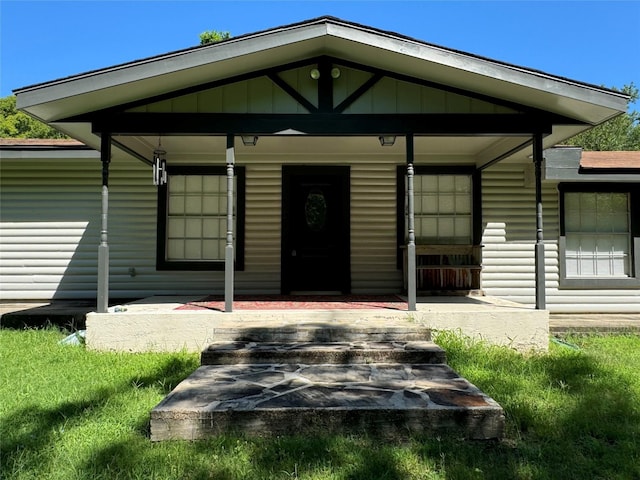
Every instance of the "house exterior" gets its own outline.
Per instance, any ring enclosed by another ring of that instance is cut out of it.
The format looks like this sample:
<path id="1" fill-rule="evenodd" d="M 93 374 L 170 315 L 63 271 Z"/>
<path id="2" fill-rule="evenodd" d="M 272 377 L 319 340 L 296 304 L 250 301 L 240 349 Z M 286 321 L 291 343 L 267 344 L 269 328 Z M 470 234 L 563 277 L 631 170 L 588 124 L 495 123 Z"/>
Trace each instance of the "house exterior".
<path id="1" fill-rule="evenodd" d="M 7 140 L 0 144 L 2 209 L 0 266 L 2 299 L 92 298 L 98 295 L 98 308 L 106 309 L 107 299 L 167 295 L 224 293 L 230 311 L 236 294 L 282 294 L 305 292 L 372 294 L 408 292 L 409 308 L 419 295 L 474 291 L 558 312 L 636 312 L 640 310 L 638 188 L 637 152 L 613 154 L 606 160 L 575 148 L 551 148 L 571 136 L 624 112 L 628 98 L 619 92 L 452 50 L 328 16 L 16 90 L 18 107 L 82 142 L 24 143 Z"/>

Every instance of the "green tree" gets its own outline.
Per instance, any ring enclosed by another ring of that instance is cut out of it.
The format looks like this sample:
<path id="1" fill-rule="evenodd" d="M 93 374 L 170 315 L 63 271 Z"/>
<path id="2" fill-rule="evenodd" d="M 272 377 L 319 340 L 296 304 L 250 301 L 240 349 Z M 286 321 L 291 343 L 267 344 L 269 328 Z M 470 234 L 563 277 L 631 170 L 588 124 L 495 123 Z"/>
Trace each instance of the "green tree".
<path id="1" fill-rule="evenodd" d="M 0 138 L 67 138 L 64 134 L 22 112 L 16 110 L 16 98 L 13 94 L 6 97 L 0 98 Z"/>
<path id="2" fill-rule="evenodd" d="M 579 146 L 585 150 L 596 151 L 633 151 L 640 150 L 640 112 L 634 110 L 627 112 L 612 119 L 587 131 L 568 139 L 564 143 L 568 145 Z M 631 104 L 639 99 L 639 90 L 631 83 L 618 90 L 630 95 Z"/>
<path id="3" fill-rule="evenodd" d="M 221 31 L 212 30 L 203 32 L 199 35 L 200 41 L 200 45 L 203 45 L 212 43 L 216 43 L 230 38 L 231 37 L 230 32 L 226 31 Z"/>

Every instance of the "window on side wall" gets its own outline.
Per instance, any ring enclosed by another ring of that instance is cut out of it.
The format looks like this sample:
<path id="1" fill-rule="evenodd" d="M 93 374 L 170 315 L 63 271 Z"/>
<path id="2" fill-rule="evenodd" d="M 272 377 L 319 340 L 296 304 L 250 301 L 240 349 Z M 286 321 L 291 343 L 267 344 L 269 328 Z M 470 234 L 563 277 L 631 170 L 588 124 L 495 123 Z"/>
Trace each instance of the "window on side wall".
<path id="1" fill-rule="evenodd" d="M 560 184 L 560 286 L 571 288 L 640 288 L 640 264 L 638 260 L 640 245 L 640 210 L 637 206 L 640 199 L 640 191 L 636 185 L 630 184 Z"/>
<path id="2" fill-rule="evenodd" d="M 157 270 L 224 270 L 227 224 L 227 184 L 226 167 L 204 167 L 170 166 L 167 171 L 168 177 L 167 184 L 158 188 L 158 213 Z M 234 179 L 234 221 L 234 238 L 235 270 L 242 270 L 244 266 L 244 228 L 245 176 L 243 167 L 236 167 Z"/>

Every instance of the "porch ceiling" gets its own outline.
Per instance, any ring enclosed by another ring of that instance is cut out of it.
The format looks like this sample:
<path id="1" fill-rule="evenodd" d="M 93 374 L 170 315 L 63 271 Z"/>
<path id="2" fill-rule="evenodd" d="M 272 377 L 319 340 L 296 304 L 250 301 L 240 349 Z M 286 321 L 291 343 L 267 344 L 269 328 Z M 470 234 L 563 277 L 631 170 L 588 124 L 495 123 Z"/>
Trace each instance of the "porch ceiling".
<path id="1" fill-rule="evenodd" d="M 244 146 L 240 138 L 236 138 L 236 155 L 241 162 L 243 158 L 262 158 L 272 155 L 280 157 L 307 159 L 314 156 L 322 157 L 322 161 L 330 163 L 340 156 L 353 155 L 381 156 L 387 161 L 394 156 L 398 164 L 406 161 L 406 143 L 404 137 L 398 136 L 394 145 L 382 147 L 376 136 L 359 136 L 339 137 L 295 135 L 260 136 L 255 146 Z M 505 138 L 487 137 L 425 137 L 417 136 L 414 140 L 415 155 L 420 158 L 440 164 L 462 162 L 467 164 L 472 160 L 478 167 L 494 158 L 496 152 L 506 151 L 527 141 L 528 137 L 511 137 Z M 168 162 L 214 162 L 218 159 L 223 164 L 225 160 L 226 136 L 162 136 L 162 149 L 167 151 Z M 158 142 L 158 136 L 115 136 L 114 140 L 151 159 Z"/>

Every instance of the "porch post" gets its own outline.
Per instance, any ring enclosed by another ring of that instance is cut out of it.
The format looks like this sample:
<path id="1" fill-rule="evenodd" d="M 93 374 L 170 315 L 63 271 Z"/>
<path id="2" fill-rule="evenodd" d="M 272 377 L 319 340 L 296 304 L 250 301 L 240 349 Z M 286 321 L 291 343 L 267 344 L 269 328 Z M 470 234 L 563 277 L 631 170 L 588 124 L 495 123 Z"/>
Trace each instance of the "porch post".
<path id="1" fill-rule="evenodd" d="M 225 256 L 225 312 L 233 312 L 234 283 L 234 258 L 233 235 L 233 213 L 234 209 L 233 196 L 234 174 L 235 153 L 234 144 L 234 134 L 227 134 L 226 158 L 227 176 L 227 226 Z"/>
<path id="2" fill-rule="evenodd" d="M 546 309 L 545 286 L 545 255 L 543 237 L 543 216 L 542 201 L 541 170 L 543 158 L 542 133 L 535 133 L 533 139 L 533 159 L 535 167 L 535 185 L 536 207 L 536 232 L 535 255 L 535 308 L 541 310 Z"/>
<path id="3" fill-rule="evenodd" d="M 101 148 L 100 153 L 102 166 L 101 223 L 100 242 L 98 252 L 97 304 L 97 309 L 98 313 L 107 313 L 109 300 L 109 256 L 108 233 L 108 191 L 109 165 L 111 157 L 111 134 L 103 132 L 101 135 Z"/>
<path id="4" fill-rule="evenodd" d="M 416 311 L 416 268 L 415 245 L 414 206 L 414 170 L 413 166 L 414 158 L 414 150 L 413 135 L 409 133 L 406 138 L 407 174 L 407 188 L 408 210 L 408 233 L 407 256 L 407 285 L 408 307 L 408 311 Z"/>

